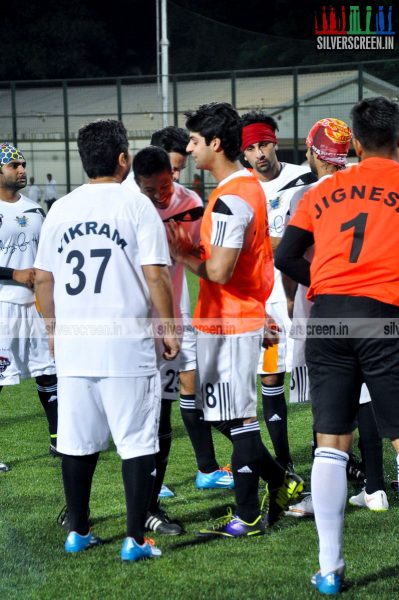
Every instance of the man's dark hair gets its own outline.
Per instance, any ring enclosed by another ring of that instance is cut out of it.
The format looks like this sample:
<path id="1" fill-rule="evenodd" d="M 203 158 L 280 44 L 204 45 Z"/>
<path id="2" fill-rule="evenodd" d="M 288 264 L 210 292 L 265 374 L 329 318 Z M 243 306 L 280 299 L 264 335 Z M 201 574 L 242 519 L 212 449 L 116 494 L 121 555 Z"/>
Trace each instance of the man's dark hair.
<path id="1" fill-rule="evenodd" d="M 351 111 L 351 116 L 353 124 L 353 133 L 355 138 L 358 139 L 365 150 L 372 151 L 384 150 L 393 151 L 397 148 L 399 137 L 399 104 L 383 96 L 368 98 L 361 101 L 354 105 Z"/>
<path id="2" fill-rule="evenodd" d="M 98 120 L 87 125 L 79 129 L 77 143 L 84 170 L 90 178 L 96 178 L 106 176 L 112 176 L 116 171 L 118 164 L 118 157 L 122 152 L 128 159 L 128 143 L 127 132 L 122 122 L 114 120 Z"/>
<path id="3" fill-rule="evenodd" d="M 186 148 L 189 142 L 189 136 L 187 131 L 182 128 L 173 126 L 169 126 L 162 129 L 155 131 L 152 135 L 150 143 L 151 145 L 161 147 L 169 153 L 174 152 L 178 153 L 184 156 L 188 155 Z"/>
<path id="4" fill-rule="evenodd" d="M 227 159 L 233 162 L 240 156 L 241 134 L 241 130 L 240 119 L 238 114 L 231 104 L 227 103 L 218 103 L 214 102 L 199 106 L 198 110 L 184 113 L 187 118 L 186 122 L 186 126 L 189 131 L 198 133 L 205 138 L 207 146 L 215 138 L 221 139 L 221 146 Z"/>
<path id="5" fill-rule="evenodd" d="M 270 126 L 275 131 L 279 129 L 277 123 L 274 118 L 262 111 L 251 111 L 246 113 L 241 116 L 241 126 L 244 127 L 253 124 L 258 123 L 262 123 Z"/>
<path id="6" fill-rule="evenodd" d="M 166 171 L 172 173 L 171 165 L 168 153 L 162 148 L 155 146 L 149 146 L 142 149 L 135 155 L 132 166 L 135 179 L 138 183 L 140 177 L 149 177 Z"/>

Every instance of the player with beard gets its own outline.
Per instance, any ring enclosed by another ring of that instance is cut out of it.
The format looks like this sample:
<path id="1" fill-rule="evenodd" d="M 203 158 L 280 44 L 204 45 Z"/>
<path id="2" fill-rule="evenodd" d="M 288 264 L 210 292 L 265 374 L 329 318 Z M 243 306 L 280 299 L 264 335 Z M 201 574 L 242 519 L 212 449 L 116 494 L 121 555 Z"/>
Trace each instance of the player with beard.
<path id="1" fill-rule="evenodd" d="M 309 336 L 306 341 L 306 362 L 308 366 L 314 425 L 318 441 L 311 477 L 312 496 L 319 542 L 319 570 L 311 580 L 318 592 L 333 595 L 342 592 L 345 570 L 342 540 L 347 487 L 346 466 L 358 409 L 358 400 L 362 384 L 366 383 L 369 390 L 380 436 L 388 437 L 399 454 L 399 407 L 392 392 L 399 386 L 399 342 L 385 331 L 386 319 L 399 319 L 399 265 L 396 254 L 399 238 L 397 225 L 399 173 L 398 156 L 399 134 L 399 104 L 385 97 L 363 99 L 352 108 L 354 147 L 360 162 L 349 169 L 340 170 L 305 193 L 285 233 L 276 255 L 276 265 L 286 274 L 309 288 L 307 298 L 313 301 L 310 319 L 320 319 L 333 327 L 337 320 L 347 322 L 348 332 L 344 337 L 332 329 L 329 336 Z M 302 255 L 313 243 L 315 252 L 311 265 Z"/>
<path id="2" fill-rule="evenodd" d="M 47 416 L 50 438 L 50 452 L 57 456 L 57 381 L 54 362 L 48 350 L 44 325 L 35 305 L 34 280 L 34 265 L 41 228 L 44 220 L 44 212 L 36 202 L 21 194 L 20 190 L 26 187 L 26 162 L 22 153 L 9 143 L 1 143 L 0 148 L 0 319 L 12 333 L 10 337 L 3 333 L 0 337 L 0 391 L 5 386 L 18 384 L 24 378 L 35 377 L 38 395 Z M 9 466 L 1 461 L 0 471 L 9 471 Z"/>
<path id="3" fill-rule="evenodd" d="M 277 156 L 278 142 L 276 135 L 278 128 L 275 120 L 263 112 L 252 111 L 241 116 L 242 132 L 242 140 L 241 149 L 245 158 L 251 166 L 254 174 L 258 177 L 266 196 L 269 227 L 273 251 L 277 248 L 283 234 L 285 216 L 289 206 L 286 191 L 316 180 L 307 165 L 301 166 L 279 161 Z M 284 391 L 284 380 L 287 367 L 287 338 L 285 333 L 289 331 L 290 323 L 288 315 L 287 299 L 283 287 L 281 273 L 275 269 L 273 290 L 267 301 L 266 312 L 274 319 L 281 329 L 279 345 L 261 351 L 258 367 L 258 373 L 261 379 L 263 414 L 278 462 L 285 468 L 292 469 L 293 463 L 289 448 L 287 424 L 287 409 Z"/>
<path id="4" fill-rule="evenodd" d="M 162 553 L 144 538 L 144 525 L 156 473 L 154 457 L 159 448 L 157 435 L 160 405 L 159 380 L 150 314 L 151 304 L 155 305 L 163 330 L 164 358 L 173 360 L 179 351 L 173 316 L 173 297 L 168 267 L 170 260 L 164 227 L 151 203 L 140 192 L 134 195 L 121 185 L 132 166 L 126 131 L 121 121 L 100 121 L 89 124 L 79 130 L 77 143 L 83 166 L 90 180 L 60 200 L 52 207 L 45 223 L 35 264 L 39 298 L 45 318 L 57 321 L 55 352 L 59 377 L 59 447 L 63 454 L 62 467 L 70 530 L 65 543 L 65 551 L 75 553 L 102 542 L 90 532 L 88 511 L 92 480 L 100 451 L 107 449 L 111 433 L 121 459 L 127 511 L 127 535 L 120 550 L 122 559 L 128 561 L 157 557 Z M 62 335 L 62 324 L 83 323 L 74 336 Z M 90 335 L 92 319 L 99 334 Z"/>

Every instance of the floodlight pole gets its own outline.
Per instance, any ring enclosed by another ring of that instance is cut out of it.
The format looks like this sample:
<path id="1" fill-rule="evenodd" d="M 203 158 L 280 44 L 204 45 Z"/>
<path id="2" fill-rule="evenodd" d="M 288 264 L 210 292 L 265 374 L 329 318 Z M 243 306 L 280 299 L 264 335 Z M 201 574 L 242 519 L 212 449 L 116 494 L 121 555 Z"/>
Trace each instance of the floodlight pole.
<path id="1" fill-rule="evenodd" d="M 169 100 L 168 96 L 169 92 L 169 43 L 167 35 L 167 0 L 161 0 L 161 39 L 160 43 L 161 51 L 161 83 L 162 105 L 162 117 L 163 127 L 168 126 L 168 104 Z"/>

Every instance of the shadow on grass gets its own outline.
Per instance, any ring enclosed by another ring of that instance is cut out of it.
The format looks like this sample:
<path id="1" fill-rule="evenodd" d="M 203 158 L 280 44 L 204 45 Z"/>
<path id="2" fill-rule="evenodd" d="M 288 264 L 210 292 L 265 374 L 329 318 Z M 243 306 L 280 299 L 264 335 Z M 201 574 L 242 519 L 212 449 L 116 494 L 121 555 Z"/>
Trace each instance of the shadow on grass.
<path id="1" fill-rule="evenodd" d="M 387 567 L 380 570 L 370 575 L 356 579 L 351 580 L 345 585 L 345 589 L 350 590 L 354 590 L 354 588 L 364 588 L 370 584 L 382 580 L 390 579 L 395 578 L 396 580 L 399 576 L 399 565 L 392 567 Z"/>

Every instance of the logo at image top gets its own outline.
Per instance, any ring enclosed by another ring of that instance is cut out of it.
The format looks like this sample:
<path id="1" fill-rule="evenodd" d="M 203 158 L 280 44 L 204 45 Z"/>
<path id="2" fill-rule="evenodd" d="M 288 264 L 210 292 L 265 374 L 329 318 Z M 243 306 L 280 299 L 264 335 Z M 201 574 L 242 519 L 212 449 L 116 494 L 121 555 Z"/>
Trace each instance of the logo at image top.
<path id="1" fill-rule="evenodd" d="M 338 7 L 323 5 L 314 17 L 314 31 L 318 50 L 394 50 L 393 11 L 393 6 L 369 5 L 354 5 Z"/>

